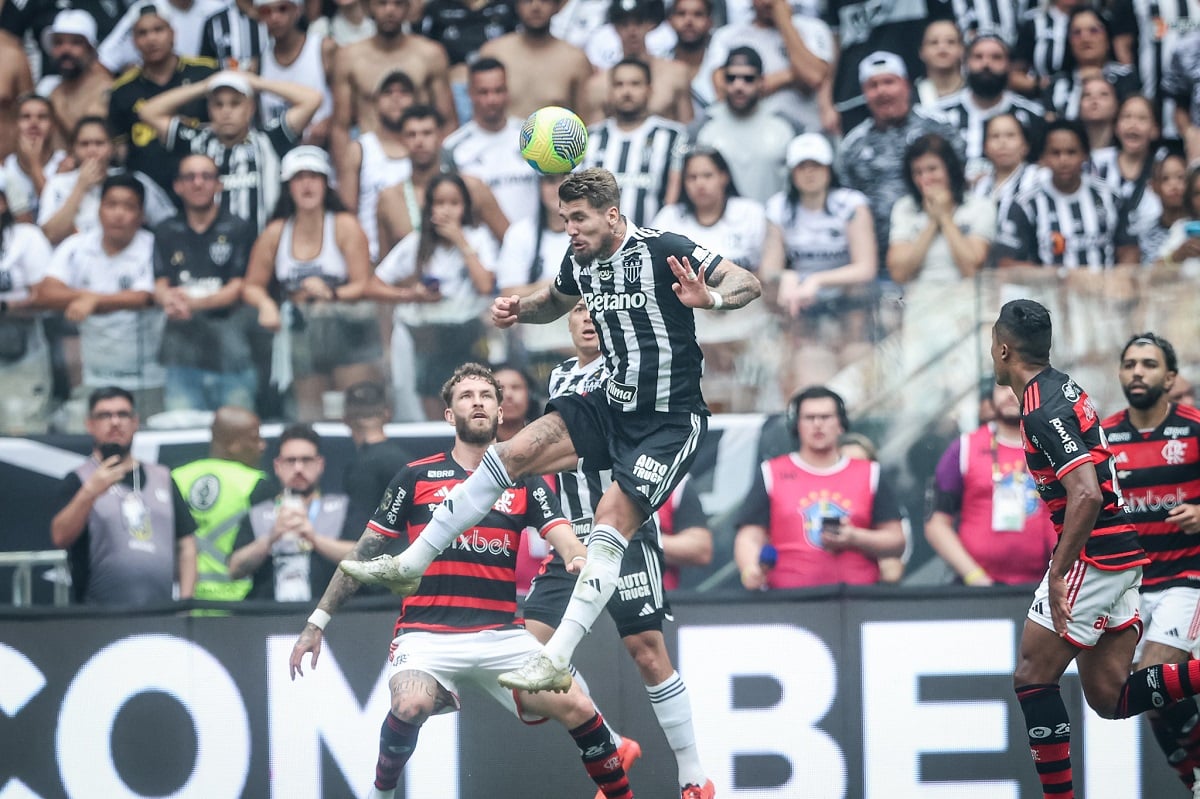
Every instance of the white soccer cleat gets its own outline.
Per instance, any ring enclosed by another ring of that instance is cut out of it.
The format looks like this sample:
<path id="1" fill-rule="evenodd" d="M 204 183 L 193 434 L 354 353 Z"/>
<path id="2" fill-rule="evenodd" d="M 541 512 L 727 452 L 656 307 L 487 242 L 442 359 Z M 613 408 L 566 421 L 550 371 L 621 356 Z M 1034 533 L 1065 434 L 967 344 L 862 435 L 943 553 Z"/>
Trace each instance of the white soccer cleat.
<path id="1" fill-rule="evenodd" d="M 564 693 L 568 691 L 572 684 L 572 677 L 569 668 L 558 669 L 546 655 L 540 653 L 532 656 L 517 670 L 501 674 L 498 678 L 499 683 L 506 688 L 534 693 L 545 691 Z"/>
<path id="2" fill-rule="evenodd" d="M 381 555 L 369 561 L 344 560 L 339 563 L 339 570 L 363 585 L 383 585 L 396 594 L 405 597 L 410 596 L 416 592 L 421 579 L 421 574 L 411 574 L 401 568 L 399 558 L 387 555 Z"/>

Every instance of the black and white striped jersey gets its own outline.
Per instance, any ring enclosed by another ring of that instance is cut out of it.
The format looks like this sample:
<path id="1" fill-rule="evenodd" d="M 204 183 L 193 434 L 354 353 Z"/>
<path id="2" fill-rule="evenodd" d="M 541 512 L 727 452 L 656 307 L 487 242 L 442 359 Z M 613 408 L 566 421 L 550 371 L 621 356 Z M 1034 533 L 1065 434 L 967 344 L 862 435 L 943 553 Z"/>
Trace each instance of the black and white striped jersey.
<path id="1" fill-rule="evenodd" d="M 996 256 L 1044 265 L 1094 269 L 1110 267 L 1115 264 L 1117 247 L 1136 243 L 1121 223 L 1116 196 L 1104 184 L 1085 174 L 1079 189 L 1071 194 L 1063 194 L 1055 188 L 1048 174 L 1042 174 L 1035 189 L 1014 198 L 1000 226 L 995 245 Z"/>
<path id="2" fill-rule="evenodd" d="M 1018 27 L 1017 44 L 1013 51 L 1013 61 L 1027 66 L 1029 72 L 1038 77 L 1048 77 L 1063 70 L 1068 54 L 1068 32 L 1069 16 L 1051 4 L 1044 8 L 1034 8 L 1027 12 Z"/>
<path id="3" fill-rule="evenodd" d="M 1160 92 L 1160 88 L 1169 69 L 1174 52 L 1184 38 L 1200 28 L 1200 0 L 1128 0 L 1114 5 L 1114 35 L 1127 31 L 1136 34 L 1136 66 L 1142 82 L 1142 94 L 1155 100 L 1162 124 L 1164 137 L 1173 138 L 1177 135 L 1173 119 L 1175 104 L 1166 92 Z"/>
<path id="4" fill-rule="evenodd" d="M 936 108 L 960 133 L 964 143 L 966 159 L 966 176 L 969 183 L 990 172 L 991 167 L 984 156 L 984 134 L 987 121 L 996 116 L 1009 113 L 1013 114 L 1025 129 L 1031 141 L 1040 142 L 1045 125 L 1044 110 L 1041 104 L 1010 91 L 1005 91 L 996 105 L 990 108 L 982 108 L 977 105 L 971 92 L 964 90 L 944 98 Z"/>
<path id="5" fill-rule="evenodd" d="M 1019 25 L 1029 6 L 1028 0 L 952 0 L 955 20 L 966 41 L 970 41 L 975 37 L 982 34 L 991 34 L 1000 36 L 1011 47 L 1016 42 Z"/>
<path id="6" fill-rule="evenodd" d="M 1058 116 L 1070 119 L 1078 119 L 1084 83 L 1077 70 L 1067 70 L 1059 73 L 1052 77 L 1050 85 L 1044 96 L 1044 105 Z M 1117 62 L 1109 62 L 1102 67 L 1102 74 L 1105 80 L 1113 86 L 1117 95 L 1118 103 L 1141 90 L 1140 83 L 1133 68 Z"/>
<path id="7" fill-rule="evenodd" d="M 636 225 L 649 224 L 664 204 L 670 174 L 681 169 L 682 158 L 687 144 L 686 130 L 682 125 L 652 114 L 641 125 L 630 131 L 622 131 L 612 117 L 589 129 L 588 150 L 584 164 L 588 167 L 602 167 L 613 173 L 621 190 L 621 212 Z"/>
<path id="8" fill-rule="evenodd" d="M 590 521 L 593 517 L 595 507 L 603 493 L 612 482 L 611 470 L 581 471 L 563 471 L 558 475 L 559 485 L 559 497 L 564 515 L 575 524 L 583 523 L 577 530 L 577 534 L 590 532 Z M 550 399 L 573 394 L 584 394 L 603 390 L 607 375 L 603 358 L 598 358 L 580 367 L 577 357 L 572 357 L 557 365 L 552 371 L 548 383 Z"/>
<path id="9" fill-rule="evenodd" d="M 1188 110 L 1190 124 L 1195 125 L 1200 124 L 1200 32 L 1193 32 L 1180 39 L 1171 56 L 1169 66 L 1164 72 L 1161 83 L 1161 95 L 1171 100 L 1180 107 Z"/>
<path id="10" fill-rule="evenodd" d="M 232 2 L 229 7 L 209 17 L 205 22 L 201 38 L 200 55 L 216 59 L 223 69 L 239 68 L 245 70 L 251 60 L 260 59 L 264 45 L 269 41 L 264 23 L 250 19 Z"/>
<path id="11" fill-rule="evenodd" d="M 300 141 L 300 134 L 290 130 L 282 114 L 262 128 L 252 128 L 245 139 L 231 146 L 222 143 L 210 127 L 193 127 L 179 117 L 173 118 L 169 126 L 164 146 L 178 157 L 187 154 L 204 154 L 214 159 L 220 175 L 222 207 L 239 217 L 251 222 L 260 233 L 272 214 L 281 190 L 281 158 Z"/>
<path id="12" fill-rule="evenodd" d="M 723 259 L 681 235 L 638 227 L 628 220 L 625 240 L 611 258 L 580 265 L 569 251 L 564 258 L 554 285 L 563 294 L 583 297 L 593 319 L 609 376 L 605 389 L 610 404 L 621 411 L 708 413 L 699 387 L 704 361 L 697 341 L 693 311 L 682 303 L 673 290 L 676 279 L 667 262 L 667 257 L 688 258 L 692 268 L 707 279 Z"/>

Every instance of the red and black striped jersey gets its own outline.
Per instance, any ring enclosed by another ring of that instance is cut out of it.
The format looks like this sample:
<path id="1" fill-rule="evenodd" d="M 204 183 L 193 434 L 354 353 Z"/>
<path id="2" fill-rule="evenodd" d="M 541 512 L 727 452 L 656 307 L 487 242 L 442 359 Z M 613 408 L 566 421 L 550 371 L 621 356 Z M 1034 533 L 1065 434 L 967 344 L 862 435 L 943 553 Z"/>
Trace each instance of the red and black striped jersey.
<path id="1" fill-rule="evenodd" d="M 1175 507 L 1185 503 L 1200 504 L 1200 410 L 1187 406 L 1172 406 L 1164 421 L 1152 431 L 1141 431 L 1135 428 L 1124 410 L 1103 420 L 1102 425 L 1115 459 L 1117 476 L 1128 511 L 1150 560 L 1143 574 L 1143 590 L 1159 590 L 1174 586 L 1196 584 L 1200 579 L 1200 536 L 1185 534 L 1176 524 L 1167 521 L 1167 515 Z"/>
<path id="2" fill-rule="evenodd" d="M 1061 536 L 1068 495 L 1061 482 L 1062 477 L 1086 463 L 1093 464 L 1102 494 L 1102 507 L 1093 530 L 1081 554 L 1081 559 L 1101 569 L 1118 570 L 1149 563 L 1124 505 L 1115 475 L 1113 461 L 1095 408 L 1087 395 L 1068 375 L 1048 366 L 1026 385 L 1022 398 L 1022 431 L 1027 464 L 1040 496 L 1047 506 L 1056 532 Z"/>
<path id="3" fill-rule="evenodd" d="M 520 534 L 528 526 L 543 534 L 556 523 L 565 522 L 557 498 L 543 476 L 520 479 L 515 487 L 506 490 L 479 523 L 459 536 L 428 568 L 416 593 L 405 599 L 395 629 L 443 632 L 465 632 L 518 626 L 515 573 Z M 405 465 L 392 480 L 367 528 L 394 539 L 406 534 L 409 543 L 414 542 L 453 487 L 467 479 L 469 472 L 453 460 L 449 451 Z"/>

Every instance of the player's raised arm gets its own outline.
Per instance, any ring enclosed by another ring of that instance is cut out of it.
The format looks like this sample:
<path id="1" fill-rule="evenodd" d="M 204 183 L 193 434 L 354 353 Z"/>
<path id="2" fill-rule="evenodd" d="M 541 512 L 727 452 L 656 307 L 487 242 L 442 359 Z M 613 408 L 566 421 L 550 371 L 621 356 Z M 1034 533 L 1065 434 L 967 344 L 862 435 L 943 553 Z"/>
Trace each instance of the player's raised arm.
<path id="1" fill-rule="evenodd" d="M 570 310 L 577 301 L 576 297 L 565 294 L 550 284 L 524 297 L 514 295 L 497 297 L 493 302 L 492 313 L 493 323 L 500 328 L 508 328 L 517 322 L 537 324 L 545 324 L 560 318 Z"/>
<path id="2" fill-rule="evenodd" d="M 761 295 L 761 283 L 754 274 L 732 262 L 725 260 L 720 261 L 706 279 L 693 266 L 690 259 L 686 256 L 681 260 L 673 255 L 668 257 L 667 262 L 678 281 L 674 286 L 675 293 L 685 305 L 695 308 L 734 310 L 743 307 Z"/>

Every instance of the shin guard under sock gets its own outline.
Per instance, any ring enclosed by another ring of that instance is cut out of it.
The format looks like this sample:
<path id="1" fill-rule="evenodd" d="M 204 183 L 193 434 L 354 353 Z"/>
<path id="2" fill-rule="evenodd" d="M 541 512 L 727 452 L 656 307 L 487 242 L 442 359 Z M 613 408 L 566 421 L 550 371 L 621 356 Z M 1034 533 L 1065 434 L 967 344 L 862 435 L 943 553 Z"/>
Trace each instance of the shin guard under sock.
<path id="1" fill-rule="evenodd" d="M 601 714 L 597 712 L 593 717 L 583 724 L 569 731 L 580 751 L 583 763 L 588 774 L 596 784 L 607 799 L 633 799 L 633 795 L 620 760 L 616 745 Z"/>

